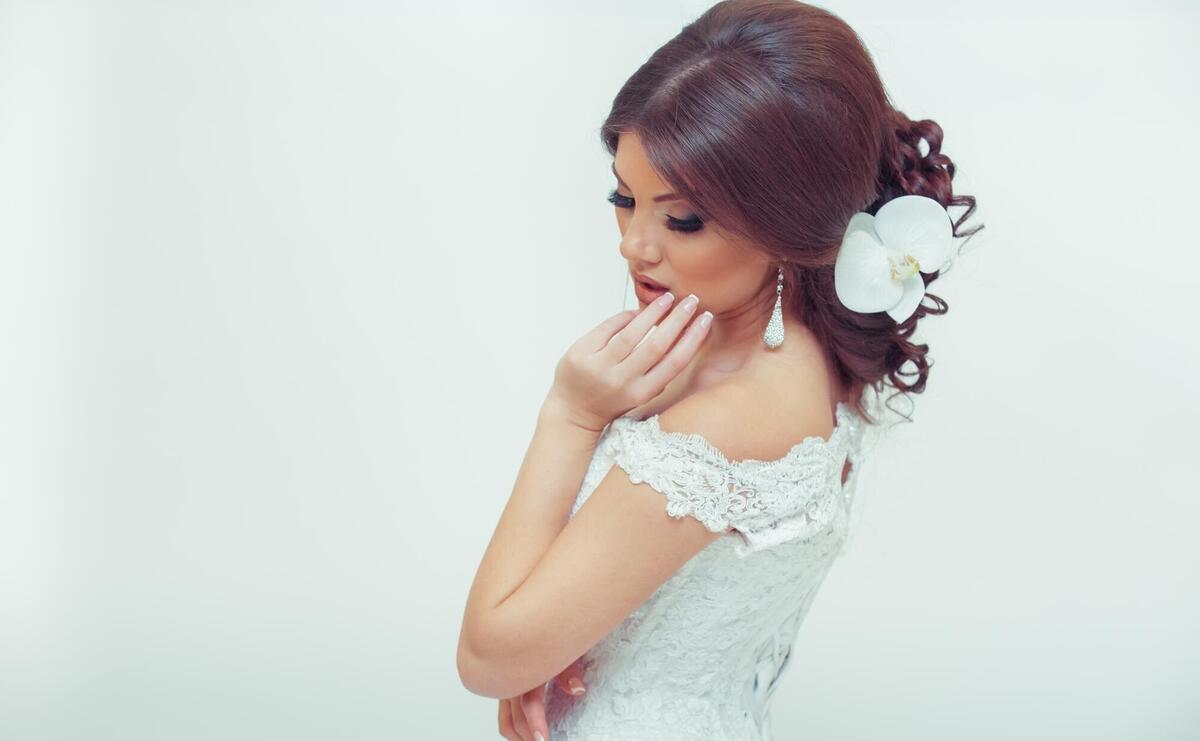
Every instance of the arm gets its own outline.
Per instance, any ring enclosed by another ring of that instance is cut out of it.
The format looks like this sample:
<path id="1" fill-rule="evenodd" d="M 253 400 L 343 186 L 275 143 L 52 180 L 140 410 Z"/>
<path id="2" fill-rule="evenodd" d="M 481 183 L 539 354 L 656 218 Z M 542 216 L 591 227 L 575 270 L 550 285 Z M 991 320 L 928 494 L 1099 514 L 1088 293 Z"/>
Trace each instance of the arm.
<path id="1" fill-rule="evenodd" d="M 720 536 L 693 518 L 674 518 L 666 514 L 663 495 L 645 483 L 633 484 L 626 472 L 614 464 L 573 518 L 565 518 L 569 507 L 555 505 L 557 520 L 549 525 L 557 537 L 541 530 L 509 553 L 495 537 L 487 552 L 495 558 L 490 574 L 501 572 L 536 542 L 544 549 L 510 592 L 501 596 L 501 587 L 487 584 L 483 566 L 473 589 L 459 646 L 459 673 L 466 687 L 477 694 L 498 698 L 517 696 L 549 680 L 599 641 L 646 600 L 685 563 Z M 690 403 L 691 414 L 669 412 L 671 424 L 694 425 L 696 418 L 717 408 Z M 516 580 L 519 569 L 509 574 L 505 586 Z M 528 524 L 542 518 L 528 517 Z"/>
<path id="2" fill-rule="evenodd" d="M 480 643 L 497 608 L 521 586 L 566 524 L 568 516 L 599 437 L 599 433 L 575 424 L 548 399 L 538 416 L 533 437 L 519 471 L 512 493 L 486 550 L 468 595 L 458 652 L 459 671 L 464 677 L 476 675 L 480 658 L 489 648 Z"/>
<path id="3" fill-rule="evenodd" d="M 513 697 L 545 682 L 574 661 L 634 608 L 625 606 L 639 595 L 644 600 L 674 569 L 662 573 L 665 561 L 646 579 L 630 581 L 635 591 L 618 597 L 617 603 L 600 605 L 594 585 L 622 579 L 623 573 L 612 571 L 614 564 L 626 563 L 632 552 L 616 552 L 636 536 L 649 534 L 621 523 L 630 513 L 625 504 L 611 509 L 602 527 L 573 526 L 574 521 L 592 522 L 601 506 L 595 492 L 574 519 L 568 514 L 603 427 L 618 415 L 657 396 L 688 363 L 707 334 L 707 323 L 690 323 L 696 306 L 686 301 L 663 318 L 668 306 L 657 302 L 633 316 L 627 311 L 602 323 L 574 344 L 556 369 L 555 382 L 539 415 L 535 433 L 511 495 L 472 585 L 465 610 L 457 654 L 458 670 L 465 686 L 475 693 L 498 698 Z M 643 513 L 654 502 L 656 521 L 664 519 L 655 493 L 645 498 Z M 545 587 L 567 582 L 565 592 Z M 597 491 L 614 478 L 611 471 Z M 646 334 L 657 321 L 657 330 L 648 338 Z"/>

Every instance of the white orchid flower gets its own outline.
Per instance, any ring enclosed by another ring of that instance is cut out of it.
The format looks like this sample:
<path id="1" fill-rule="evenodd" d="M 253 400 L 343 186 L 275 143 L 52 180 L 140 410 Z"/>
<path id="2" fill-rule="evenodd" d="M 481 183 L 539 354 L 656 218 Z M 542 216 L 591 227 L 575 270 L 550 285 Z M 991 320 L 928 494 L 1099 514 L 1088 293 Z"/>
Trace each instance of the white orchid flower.
<path id="1" fill-rule="evenodd" d="M 885 311 L 897 322 L 903 322 L 915 311 L 925 293 L 925 285 L 920 272 L 931 273 L 943 267 L 952 252 L 953 228 L 948 212 L 936 199 L 918 195 L 904 195 L 886 202 L 874 216 L 865 212 L 857 212 L 849 221 L 835 264 L 835 290 L 840 301 L 850 310 L 864 313 Z"/>

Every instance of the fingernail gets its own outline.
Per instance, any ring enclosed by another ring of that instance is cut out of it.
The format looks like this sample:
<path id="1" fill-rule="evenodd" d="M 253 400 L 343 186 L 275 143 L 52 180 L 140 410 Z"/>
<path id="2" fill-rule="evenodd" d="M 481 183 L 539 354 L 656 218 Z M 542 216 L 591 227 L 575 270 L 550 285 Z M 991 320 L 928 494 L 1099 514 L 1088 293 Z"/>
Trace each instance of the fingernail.
<path id="1" fill-rule="evenodd" d="M 544 741 L 544 738 L 540 731 L 535 731 L 535 734 L 537 741 Z"/>
<path id="2" fill-rule="evenodd" d="M 671 304 L 674 299 L 674 297 L 672 293 L 668 291 L 658 298 L 657 301 L 660 306 L 667 306 Z"/>
<path id="3" fill-rule="evenodd" d="M 585 688 L 579 679 L 574 677 L 570 677 L 567 682 L 570 693 L 574 695 L 578 695 L 582 694 L 586 691 Z"/>
<path id="4" fill-rule="evenodd" d="M 701 327 L 707 327 L 711 322 L 713 316 L 711 312 L 707 311 L 700 316 L 699 322 Z"/>
<path id="5" fill-rule="evenodd" d="M 689 294 L 682 304 L 685 311 L 690 311 L 695 308 L 699 301 L 698 297 L 693 294 Z"/>

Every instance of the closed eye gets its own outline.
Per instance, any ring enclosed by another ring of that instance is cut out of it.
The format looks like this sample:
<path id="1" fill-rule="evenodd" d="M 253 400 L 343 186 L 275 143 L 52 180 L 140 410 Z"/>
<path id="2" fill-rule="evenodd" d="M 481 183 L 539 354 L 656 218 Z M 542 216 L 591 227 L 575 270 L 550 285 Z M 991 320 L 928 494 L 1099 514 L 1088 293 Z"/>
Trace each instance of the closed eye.
<path id="1" fill-rule="evenodd" d="M 687 219 L 683 220 L 668 216 L 668 229 L 684 232 L 693 232 L 701 230 L 704 224 L 703 220 L 697 215 L 693 215 Z M 635 205 L 634 199 L 620 194 L 614 188 L 608 195 L 607 200 L 618 208 L 632 209 Z"/>

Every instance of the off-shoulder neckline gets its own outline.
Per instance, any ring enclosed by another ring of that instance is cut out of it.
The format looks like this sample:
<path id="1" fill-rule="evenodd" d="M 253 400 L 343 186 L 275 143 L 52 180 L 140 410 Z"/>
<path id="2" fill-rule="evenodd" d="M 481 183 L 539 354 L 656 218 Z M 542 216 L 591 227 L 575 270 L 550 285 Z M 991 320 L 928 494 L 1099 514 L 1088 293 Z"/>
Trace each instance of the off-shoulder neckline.
<path id="1" fill-rule="evenodd" d="M 835 424 L 828 438 L 817 435 L 809 435 L 789 448 L 782 456 L 769 460 L 750 458 L 731 460 L 701 434 L 692 432 L 662 430 L 659 421 L 659 412 L 640 420 L 631 416 L 619 416 L 613 421 L 613 425 L 648 425 L 657 433 L 668 438 L 690 441 L 701 446 L 727 467 L 746 466 L 771 466 L 783 463 L 798 455 L 802 451 L 812 448 L 831 450 L 841 443 L 842 438 L 849 433 L 851 415 L 858 416 L 847 402 L 838 401 L 835 408 Z"/>

